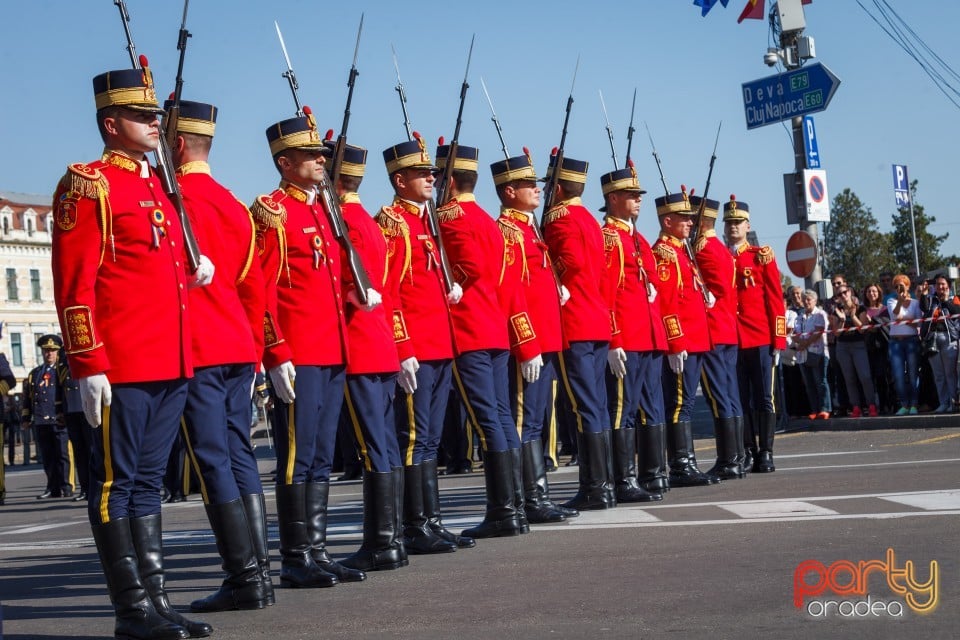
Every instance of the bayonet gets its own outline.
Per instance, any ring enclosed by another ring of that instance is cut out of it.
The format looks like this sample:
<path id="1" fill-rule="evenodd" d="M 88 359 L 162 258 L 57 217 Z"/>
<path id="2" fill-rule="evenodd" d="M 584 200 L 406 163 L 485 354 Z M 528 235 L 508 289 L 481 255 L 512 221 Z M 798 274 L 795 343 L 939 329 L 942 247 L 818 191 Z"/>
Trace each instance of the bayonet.
<path id="1" fill-rule="evenodd" d="M 485 83 L 481 76 L 481 84 L 492 115 L 491 119 L 495 126 L 498 136 L 500 140 L 505 158 L 509 158 L 509 152 L 506 145 L 501 126 Z"/>
<path id="2" fill-rule="evenodd" d="M 631 158 L 631 152 L 633 136 L 635 129 L 633 125 L 634 119 L 637 91 L 635 87 L 634 92 L 631 110 L 630 123 L 628 128 L 627 137 L 628 146 L 626 152 L 626 159 L 628 163 Z"/>
<path id="3" fill-rule="evenodd" d="M 599 96 L 605 120 L 607 134 L 611 150 L 613 165 L 615 170 L 619 169 L 617 157 L 614 142 L 614 136 L 612 127 L 610 123 L 602 92 L 600 89 Z"/>

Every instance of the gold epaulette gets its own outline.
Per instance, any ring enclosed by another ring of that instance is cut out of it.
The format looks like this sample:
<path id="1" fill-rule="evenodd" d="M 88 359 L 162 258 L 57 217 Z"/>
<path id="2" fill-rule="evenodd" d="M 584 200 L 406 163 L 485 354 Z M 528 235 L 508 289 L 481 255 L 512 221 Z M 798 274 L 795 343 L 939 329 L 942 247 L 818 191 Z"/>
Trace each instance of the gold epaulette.
<path id="1" fill-rule="evenodd" d="M 551 223 L 562 217 L 568 215 L 569 211 L 565 205 L 558 205 L 547 212 L 543 218 L 543 224 L 546 225 Z"/>
<path id="2" fill-rule="evenodd" d="M 605 227 L 602 230 L 604 241 L 604 251 L 610 251 L 622 245 L 619 233 L 617 230 Z"/>
<path id="3" fill-rule="evenodd" d="M 522 231 L 517 224 L 510 219 L 502 217 L 497 221 L 501 232 L 505 240 L 510 243 L 522 243 L 524 239 L 524 236 Z"/>
<path id="4" fill-rule="evenodd" d="M 250 209 L 251 214 L 258 227 L 265 228 L 281 228 L 285 225 L 287 214 L 284 206 L 278 202 L 270 195 L 262 195 L 257 197 Z"/>
<path id="5" fill-rule="evenodd" d="M 409 227 L 401 214 L 394 210 L 392 206 L 383 206 L 380 211 L 375 217 L 375 221 L 381 228 L 383 234 L 388 237 L 392 237 L 409 234 Z"/>
<path id="6" fill-rule="evenodd" d="M 694 248 L 694 253 L 700 253 L 705 247 L 707 243 L 707 237 L 702 234 L 697 238 Z"/>
<path id="7" fill-rule="evenodd" d="M 66 185 L 70 191 L 79 196 L 98 200 L 99 196 L 109 194 L 109 183 L 97 165 L 103 166 L 101 162 L 95 163 L 75 163 L 68 166 L 68 173 L 63 177 L 65 181 L 69 180 Z"/>
<path id="8" fill-rule="evenodd" d="M 658 262 L 677 262 L 677 255 L 675 249 L 667 244 L 662 242 L 654 246 L 652 251 L 657 258 Z"/>
<path id="9" fill-rule="evenodd" d="M 768 245 L 764 245 L 757 250 L 757 259 L 759 263 L 765 265 L 769 264 L 773 262 L 775 258 L 773 249 Z"/>
<path id="10" fill-rule="evenodd" d="M 438 222 L 442 224 L 450 222 L 463 217 L 465 213 L 457 200 L 454 199 L 437 209 L 438 218 Z"/>

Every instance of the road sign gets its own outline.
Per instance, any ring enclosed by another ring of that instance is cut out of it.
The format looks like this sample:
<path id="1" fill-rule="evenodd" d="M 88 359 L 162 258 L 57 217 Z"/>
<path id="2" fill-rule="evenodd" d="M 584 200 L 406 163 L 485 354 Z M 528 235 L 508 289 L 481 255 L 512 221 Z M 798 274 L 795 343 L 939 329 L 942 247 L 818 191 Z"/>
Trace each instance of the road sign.
<path id="1" fill-rule="evenodd" d="M 742 84 L 742 89 L 747 129 L 752 129 L 826 109 L 840 83 L 839 79 L 825 66 L 820 63 L 815 63 L 791 71 Z"/>
<path id="2" fill-rule="evenodd" d="M 791 273 L 800 278 L 807 278 L 813 273 L 818 257 L 817 245 L 811 234 L 801 230 L 792 234 L 788 240 L 786 248 L 786 260 Z"/>
<path id="3" fill-rule="evenodd" d="M 892 165 L 893 170 L 894 188 L 897 208 L 910 207 L 910 191 L 907 167 L 906 165 L 897 165 Z"/>
<path id="4" fill-rule="evenodd" d="M 818 147 L 818 143 L 815 131 L 814 120 L 813 116 L 806 115 L 803 119 L 803 134 L 806 151 L 807 163 L 807 169 L 818 169 L 821 167 Z"/>
<path id="5" fill-rule="evenodd" d="M 803 181 L 805 194 L 806 218 L 807 222 L 830 222 L 830 204 L 827 186 L 826 171 L 819 169 L 809 169 L 803 171 Z"/>

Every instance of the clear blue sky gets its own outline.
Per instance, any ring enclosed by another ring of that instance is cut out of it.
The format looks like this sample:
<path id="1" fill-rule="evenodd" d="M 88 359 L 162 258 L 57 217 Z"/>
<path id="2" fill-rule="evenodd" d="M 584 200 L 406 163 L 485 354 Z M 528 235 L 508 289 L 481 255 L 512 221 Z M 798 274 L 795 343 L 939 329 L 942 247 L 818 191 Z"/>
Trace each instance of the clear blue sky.
<path id="1" fill-rule="evenodd" d="M 642 122 L 650 125 L 672 189 L 682 182 L 702 192 L 717 123 L 724 121 L 710 195 L 724 201 L 732 192 L 751 205 L 753 229 L 782 256 L 787 238 L 797 227 L 786 224 L 781 175 L 794 169 L 790 133 L 781 124 L 746 131 L 740 84 L 772 74 L 761 60 L 769 41 L 766 21 L 735 22 L 746 0 L 733 0 L 702 18 L 691 0 L 401 3 L 373 1 L 337 2 L 278 0 L 267 2 L 191 0 L 184 98 L 216 103 L 221 109 L 212 159 L 215 176 L 246 202 L 275 187 L 278 180 L 263 132 L 268 125 L 294 114 L 273 22 L 278 19 L 299 79 L 302 100 L 315 110 L 322 130 L 340 127 L 356 30 L 361 11 L 366 14 L 348 139 L 370 149 L 367 178 L 360 191 L 370 211 L 391 197 L 380 151 L 405 138 L 389 44 L 397 48 L 413 126 L 432 142 L 452 135 L 469 39 L 477 33 L 460 143 L 480 147 L 483 171 L 477 197 L 492 214 L 498 206 L 486 166 L 503 157 L 480 84 L 481 75 L 489 88 L 512 156 L 528 145 L 540 172 L 559 137 L 575 60 L 581 58 L 566 149 L 566 155 L 591 162 L 586 202 L 595 211 L 602 203 L 598 176 L 613 169 L 598 94 L 602 89 L 616 137 L 618 159 L 623 163 L 632 92 L 638 87 L 633 157 L 648 195 L 641 208 L 640 230 L 652 237 L 657 229 L 653 198 L 662 192 Z M 918 201 L 938 220 L 932 232 L 951 232 L 943 252 L 960 254 L 960 215 L 957 208 L 956 148 L 960 115 L 920 69 L 853 1 L 817 0 L 806 6 L 807 34 L 815 38 L 817 58 L 843 80 L 828 110 L 814 116 L 831 197 L 847 186 L 856 191 L 887 231 L 894 208 L 890 163 L 908 164 L 911 179 L 919 179 Z M 91 78 L 100 72 L 130 66 L 119 16 L 112 0 L 0 2 L 0 20 L 5 27 L 0 50 L 0 190 L 49 194 L 68 163 L 95 159 L 102 147 L 95 126 Z M 176 39 L 183 5 L 178 0 L 128 0 L 137 51 L 149 56 L 161 97 L 172 91 L 177 61 Z M 921 1 L 898 4 L 902 16 L 949 63 L 960 68 L 956 40 L 960 3 Z"/>

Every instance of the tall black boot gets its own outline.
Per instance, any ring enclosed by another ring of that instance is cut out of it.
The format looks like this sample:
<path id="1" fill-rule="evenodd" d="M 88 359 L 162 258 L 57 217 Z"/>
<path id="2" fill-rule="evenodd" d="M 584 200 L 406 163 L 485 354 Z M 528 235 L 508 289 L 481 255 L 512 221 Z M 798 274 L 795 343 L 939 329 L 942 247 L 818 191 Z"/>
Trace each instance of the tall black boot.
<path id="1" fill-rule="evenodd" d="M 741 415 L 733 418 L 735 428 L 734 439 L 737 449 L 737 463 L 740 467 L 740 478 L 745 478 L 748 471 L 752 470 L 748 467 L 747 454 L 747 450 L 744 444 L 744 417 Z M 748 465 L 752 466 L 752 455 Z"/>
<path id="2" fill-rule="evenodd" d="M 527 520 L 534 524 L 562 522 L 566 520 L 566 515 L 558 510 L 545 499 L 547 488 L 545 464 L 541 440 L 536 440 L 522 443 L 521 448 L 524 502 L 523 507 Z"/>
<path id="3" fill-rule="evenodd" d="M 640 486 L 637 477 L 636 446 L 636 429 L 631 427 L 612 430 L 611 434 L 612 448 L 612 456 L 614 470 L 613 477 L 615 484 L 617 502 L 646 502 L 659 501 L 663 499 L 662 492 L 650 492 Z"/>
<path id="4" fill-rule="evenodd" d="M 665 452 L 665 424 L 658 424 L 646 425 L 639 427 L 637 436 L 638 442 L 638 455 L 639 461 L 638 484 L 648 492 L 661 494 L 669 490 L 669 483 L 666 471 Z"/>
<path id="5" fill-rule="evenodd" d="M 610 507 L 615 507 L 617 503 L 616 496 L 616 489 L 614 480 L 613 443 L 613 433 L 612 429 L 607 429 L 602 432 L 603 440 L 605 467 L 605 477 L 603 482 L 605 499 Z"/>
<path id="6" fill-rule="evenodd" d="M 265 499 L 263 493 L 241 495 L 246 515 L 251 537 L 264 591 L 266 605 L 271 606 L 276 603 L 273 584 L 270 574 L 268 532 L 265 503 Z"/>
<path id="7" fill-rule="evenodd" d="M 280 582 L 282 587 L 297 588 L 308 588 L 331 587 L 339 583 L 338 577 L 320 568 L 313 559 L 310 539 L 308 535 L 306 500 L 306 485 L 301 483 L 286 485 L 276 485 L 276 496 L 280 542 L 281 565 Z"/>
<path id="8" fill-rule="evenodd" d="M 394 510 L 395 516 L 394 541 L 399 550 L 399 554 L 405 567 L 409 564 L 408 557 L 402 536 L 403 526 L 404 492 L 404 468 L 401 466 L 392 468 Z"/>
<path id="9" fill-rule="evenodd" d="M 759 412 L 750 410 L 744 417 L 743 440 L 745 453 L 742 466 L 745 471 L 756 471 L 759 455 L 757 440 L 757 436 L 759 429 Z"/>
<path id="10" fill-rule="evenodd" d="M 717 453 L 716 461 L 712 468 L 705 473 L 709 476 L 714 476 L 722 480 L 742 478 L 744 474 L 737 457 L 738 447 L 736 417 L 715 419 L 715 437 Z"/>
<path id="11" fill-rule="evenodd" d="M 569 501 L 564 503 L 564 507 L 581 510 L 599 510 L 613 507 L 616 503 L 611 503 L 605 485 L 607 478 L 607 457 L 603 434 L 599 432 L 595 433 L 585 432 L 578 436 L 579 452 L 579 484 L 577 494 Z"/>
<path id="12" fill-rule="evenodd" d="M 447 540 L 437 535 L 429 526 L 427 516 L 425 512 L 424 467 L 422 463 L 404 466 L 403 523 L 403 543 L 407 553 L 417 555 L 455 552 L 457 548 L 456 542 Z M 435 466 L 433 476 L 436 477 Z"/>
<path id="13" fill-rule="evenodd" d="M 144 585 L 139 572 L 137 554 L 133 541 L 129 518 L 120 518 L 101 524 L 92 525 L 93 535 L 104 572 L 111 601 L 115 610 L 115 637 L 142 640 L 177 640 L 190 637 L 188 630 L 170 621 L 157 611 Z"/>
<path id="14" fill-rule="evenodd" d="M 245 509 L 241 498 L 224 504 L 206 505 L 205 507 L 222 561 L 222 567 L 227 576 L 218 590 L 209 596 L 191 603 L 190 610 L 196 612 L 213 612 L 220 611 L 260 609 L 266 607 L 266 594 L 255 552 Z"/>
<path id="15" fill-rule="evenodd" d="M 339 563 L 345 567 L 361 571 L 393 570 L 407 565 L 408 561 L 401 557 L 400 546 L 397 540 L 393 472 L 376 472 L 364 471 L 363 478 L 363 541 L 358 551 Z"/>
<path id="16" fill-rule="evenodd" d="M 775 468 L 773 460 L 773 448 L 774 436 L 776 425 L 776 414 L 773 412 L 761 412 L 759 415 L 759 456 L 755 464 L 754 470 L 758 473 L 767 473 L 774 472 Z"/>
<path id="17" fill-rule="evenodd" d="M 517 512 L 518 520 L 520 524 L 521 534 L 529 533 L 530 529 L 528 519 L 525 512 L 524 505 L 523 463 L 521 451 L 518 447 L 517 449 L 510 449 L 511 457 L 511 468 L 513 480 L 514 502 L 514 506 Z"/>
<path id="18" fill-rule="evenodd" d="M 693 453 L 692 424 L 688 422 L 680 422 L 670 425 L 667 435 L 670 473 L 669 480 L 671 487 L 679 487 L 702 486 L 714 484 L 713 480 L 701 472 L 693 461 Z"/>
<path id="19" fill-rule="evenodd" d="M 439 537 L 449 542 L 456 544 L 458 548 L 471 548 L 476 546 L 476 542 L 471 538 L 455 534 L 444 526 L 441 517 L 438 479 L 437 470 L 438 462 L 435 458 L 422 462 L 422 478 L 424 509 L 424 513 L 427 519 L 427 523 L 431 531 Z"/>
<path id="20" fill-rule="evenodd" d="M 514 536 L 521 534 L 521 527 L 514 501 L 514 483 L 510 450 L 502 451 L 484 451 L 484 466 L 486 501 L 486 511 L 483 521 L 475 527 L 463 531 L 462 535 L 474 538 L 484 538 Z"/>
<path id="21" fill-rule="evenodd" d="M 306 484 L 305 496 L 307 533 L 311 548 L 311 554 L 316 565 L 324 571 L 336 576 L 340 582 L 359 582 L 365 580 L 366 576 L 364 572 L 345 567 L 331 558 L 325 546 L 326 538 L 329 491 L 329 482 L 310 482 Z"/>
<path id="22" fill-rule="evenodd" d="M 214 629 L 209 624 L 185 618 L 172 607 L 165 591 L 165 581 L 163 560 L 161 514 L 152 515 L 130 519 L 131 534 L 138 559 L 139 572 L 145 588 L 158 614 L 175 624 L 187 630 L 190 638 L 208 637 Z"/>

